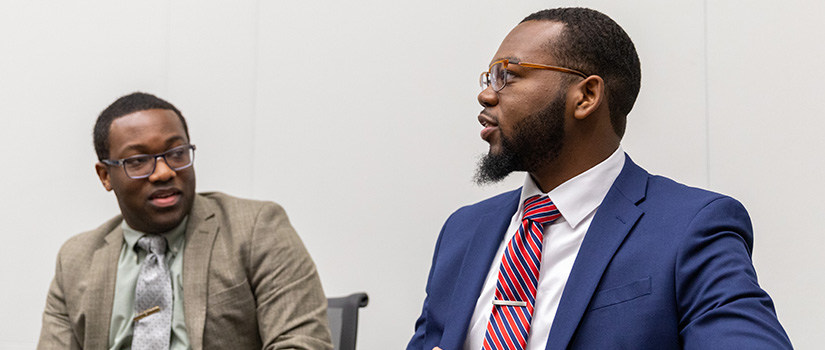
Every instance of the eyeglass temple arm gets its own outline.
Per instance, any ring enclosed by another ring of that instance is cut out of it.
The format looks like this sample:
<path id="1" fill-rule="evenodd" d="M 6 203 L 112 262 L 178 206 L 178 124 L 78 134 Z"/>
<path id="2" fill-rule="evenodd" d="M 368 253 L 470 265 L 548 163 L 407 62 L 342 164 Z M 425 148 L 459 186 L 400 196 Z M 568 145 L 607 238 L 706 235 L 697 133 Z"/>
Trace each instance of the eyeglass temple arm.
<path id="1" fill-rule="evenodd" d="M 579 71 L 562 67 L 546 65 L 538 64 L 523 62 L 519 62 L 518 65 L 531 68 L 546 69 L 554 70 L 566 73 L 574 74 L 585 78 L 589 76 Z"/>

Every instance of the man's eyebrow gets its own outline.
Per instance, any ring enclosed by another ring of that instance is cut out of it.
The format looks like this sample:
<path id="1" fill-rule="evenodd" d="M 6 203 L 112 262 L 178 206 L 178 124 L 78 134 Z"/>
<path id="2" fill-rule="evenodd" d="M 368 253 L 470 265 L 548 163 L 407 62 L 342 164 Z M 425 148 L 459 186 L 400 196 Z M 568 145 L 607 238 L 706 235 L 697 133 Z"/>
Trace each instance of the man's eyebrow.
<path id="1" fill-rule="evenodd" d="M 488 64 L 490 66 L 494 63 L 503 60 L 507 60 L 511 63 L 518 63 L 522 61 L 519 58 L 511 56 L 506 56 L 508 57 L 502 57 L 496 58 Z"/>
<path id="2" fill-rule="evenodd" d="M 177 141 L 186 141 L 185 137 L 181 135 L 176 135 L 167 139 L 166 142 L 167 145 L 171 145 L 173 143 Z"/>
<path id="3" fill-rule="evenodd" d="M 502 59 L 506 59 L 511 63 L 518 63 L 522 61 L 519 58 L 511 56 L 507 56 L 509 57 L 500 58 Z"/>
<path id="4" fill-rule="evenodd" d="M 133 150 L 139 152 L 146 153 L 147 146 L 143 144 L 131 144 L 125 147 L 124 146 L 124 151 Z M 176 135 L 169 138 L 165 141 L 166 146 L 168 147 L 172 144 L 178 141 L 186 141 L 185 137 L 180 135 Z"/>
<path id="5" fill-rule="evenodd" d="M 139 152 L 143 152 L 143 151 L 146 147 L 145 145 L 141 144 L 131 144 L 124 147 L 124 149 L 122 150 L 127 151 L 134 150 Z"/>

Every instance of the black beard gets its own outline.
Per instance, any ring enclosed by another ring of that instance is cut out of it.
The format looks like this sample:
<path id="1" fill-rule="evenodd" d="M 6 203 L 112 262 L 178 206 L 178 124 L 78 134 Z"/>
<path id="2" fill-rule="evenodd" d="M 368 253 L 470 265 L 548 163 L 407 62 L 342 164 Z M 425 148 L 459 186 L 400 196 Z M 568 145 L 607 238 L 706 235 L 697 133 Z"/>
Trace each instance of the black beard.
<path id="1" fill-rule="evenodd" d="M 539 168 L 543 164 L 550 163 L 557 158 L 563 145 L 564 131 L 564 99 L 559 95 L 537 114 L 527 116 L 523 121 L 514 128 L 512 138 L 499 129 L 501 146 L 501 151 L 495 154 L 490 151 L 479 160 L 474 180 L 479 185 L 491 184 L 499 182 L 515 171 L 525 171 L 529 172 Z"/>

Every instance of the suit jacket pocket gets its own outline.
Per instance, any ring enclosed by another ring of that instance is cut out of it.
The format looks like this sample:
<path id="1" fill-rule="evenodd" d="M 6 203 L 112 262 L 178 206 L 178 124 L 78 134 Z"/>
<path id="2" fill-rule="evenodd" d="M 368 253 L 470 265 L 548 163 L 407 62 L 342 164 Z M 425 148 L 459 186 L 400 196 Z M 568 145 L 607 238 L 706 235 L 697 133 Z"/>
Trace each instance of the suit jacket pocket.
<path id="1" fill-rule="evenodd" d="M 598 291 L 595 296 L 591 304 L 591 310 L 602 308 L 635 299 L 650 294 L 652 289 L 650 276 L 643 278 L 621 286 Z"/>
<path id="2" fill-rule="evenodd" d="M 248 282 L 245 278 L 241 283 L 237 284 L 213 294 L 209 295 L 206 309 L 207 316 L 205 321 L 203 339 L 204 349 L 261 349 L 261 344 L 257 329 L 257 319 L 255 299 Z"/>
<path id="3" fill-rule="evenodd" d="M 209 295 L 208 302 L 209 306 L 217 306 L 222 305 L 228 302 L 237 302 L 245 300 L 250 300 L 253 298 L 250 285 L 245 278 L 242 282 Z"/>

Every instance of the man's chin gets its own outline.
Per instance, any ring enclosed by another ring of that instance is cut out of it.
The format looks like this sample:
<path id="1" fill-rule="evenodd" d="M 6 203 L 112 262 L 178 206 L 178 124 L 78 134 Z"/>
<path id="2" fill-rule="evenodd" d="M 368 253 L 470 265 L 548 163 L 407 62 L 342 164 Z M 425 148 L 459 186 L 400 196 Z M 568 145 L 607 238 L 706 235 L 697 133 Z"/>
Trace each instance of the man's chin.
<path id="1" fill-rule="evenodd" d="M 182 222 L 185 217 L 179 210 L 174 212 L 157 213 L 151 214 L 151 219 L 139 223 L 139 227 L 132 227 L 135 229 L 142 232 L 150 234 L 160 234 L 168 232 L 174 229 Z"/>
<path id="2" fill-rule="evenodd" d="M 476 172 L 474 176 L 474 182 L 478 185 L 485 185 L 494 184 L 500 182 L 517 169 L 515 160 L 508 154 L 500 152 L 494 152 L 491 147 L 490 152 L 479 159 Z"/>
<path id="3" fill-rule="evenodd" d="M 152 232 L 157 234 L 166 233 L 174 229 L 182 222 L 182 218 L 176 221 L 158 222 L 152 224 Z"/>

